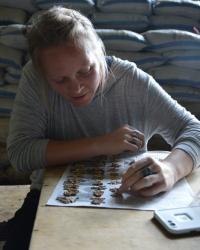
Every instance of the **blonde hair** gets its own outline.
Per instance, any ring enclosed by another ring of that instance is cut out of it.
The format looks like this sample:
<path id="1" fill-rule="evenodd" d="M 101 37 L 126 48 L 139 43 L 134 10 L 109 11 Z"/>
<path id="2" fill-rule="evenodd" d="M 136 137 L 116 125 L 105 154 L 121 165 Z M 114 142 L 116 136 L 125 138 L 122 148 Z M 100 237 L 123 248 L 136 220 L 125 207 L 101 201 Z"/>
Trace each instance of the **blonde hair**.
<path id="1" fill-rule="evenodd" d="M 67 42 L 73 42 L 75 45 L 87 50 L 92 50 L 96 57 L 100 67 L 100 78 L 101 80 L 100 85 L 102 90 L 104 85 L 108 71 L 105 55 L 105 50 L 104 45 L 102 41 L 97 34 L 92 24 L 89 19 L 77 11 L 59 6 L 54 6 L 48 10 L 43 12 L 34 19 L 31 26 L 28 29 L 27 35 L 29 47 L 29 52 L 34 65 L 39 71 L 39 63 L 38 56 L 39 50 L 47 47 L 61 45 Z"/>

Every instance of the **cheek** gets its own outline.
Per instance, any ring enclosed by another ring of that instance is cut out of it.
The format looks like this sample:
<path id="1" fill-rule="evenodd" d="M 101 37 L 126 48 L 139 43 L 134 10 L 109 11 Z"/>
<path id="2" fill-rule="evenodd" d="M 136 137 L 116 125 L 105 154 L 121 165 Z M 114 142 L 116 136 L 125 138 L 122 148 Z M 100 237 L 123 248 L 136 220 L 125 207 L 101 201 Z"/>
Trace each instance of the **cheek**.
<path id="1" fill-rule="evenodd" d="M 50 82 L 49 84 L 52 89 L 56 92 L 61 95 L 65 92 L 66 92 L 66 87 L 65 89 L 64 85 L 60 84 L 58 84 Z"/>
<path id="2" fill-rule="evenodd" d="M 97 72 L 95 72 L 91 77 L 89 83 L 90 81 L 90 87 L 94 89 L 97 89 L 99 87 L 100 81 L 100 74 Z"/>
<path id="3" fill-rule="evenodd" d="M 97 77 L 92 77 L 92 79 L 91 77 L 87 83 L 86 81 L 85 87 L 89 88 L 90 89 L 94 90 L 98 87 L 99 83 Z"/>

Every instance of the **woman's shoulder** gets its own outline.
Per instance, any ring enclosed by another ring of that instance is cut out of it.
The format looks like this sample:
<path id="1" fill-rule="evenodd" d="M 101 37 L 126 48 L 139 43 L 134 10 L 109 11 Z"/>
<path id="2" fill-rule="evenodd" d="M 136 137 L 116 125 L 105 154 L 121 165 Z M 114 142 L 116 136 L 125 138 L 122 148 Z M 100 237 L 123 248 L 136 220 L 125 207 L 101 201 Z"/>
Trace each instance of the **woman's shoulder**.
<path id="1" fill-rule="evenodd" d="M 122 79 L 126 78 L 127 79 L 134 81 L 135 85 L 138 81 L 141 85 L 141 82 L 147 82 L 150 77 L 150 75 L 148 74 L 138 67 L 137 67 L 136 63 L 113 56 L 112 57 L 112 62 L 110 68 L 110 73 L 111 77 L 113 75 L 115 80 Z M 110 58 L 109 60 L 111 60 Z"/>
<path id="2" fill-rule="evenodd" d="M 32 60 L 30 60 L 24 65 L 23 70 L 23 75 L 24 75 L 28 76 L 26 77 L 31 76 L 35 78 L 38 78 L 39 76 L 39 75 L 34 65 L 33 64 Z"/>
<path id="3" fill-rule="evenodd" d="M 43 80 L 39 73 L 36 69 L 32 61 L 31 60 L 27 62 L 23 68 L 22 77 L 21 75 L 20 85 L 27 85 L 33 88 L 38 88 L 41 84 Z"/>
<path id="4" fill-rule="evenodd" d="M 108 66 L 108 68 L 115 69 L 120 69 L 124 70 L 132 68 L 137 68 L 136 64 L 133 62 L 123 59 L 120 58 L 115 56 L 107 56 L 106 59 Z"/>
<path id="5" fill-rule="evenodd" d="M 19 84 L 18 92 L 22 94 L 38 96 L 44 95 L 43 94 L 45 90 L 44 87 L 44 81 L 35 68 L 31 60 L 26 63 L 26 64 L 23 68 L 23 70 Z"/>

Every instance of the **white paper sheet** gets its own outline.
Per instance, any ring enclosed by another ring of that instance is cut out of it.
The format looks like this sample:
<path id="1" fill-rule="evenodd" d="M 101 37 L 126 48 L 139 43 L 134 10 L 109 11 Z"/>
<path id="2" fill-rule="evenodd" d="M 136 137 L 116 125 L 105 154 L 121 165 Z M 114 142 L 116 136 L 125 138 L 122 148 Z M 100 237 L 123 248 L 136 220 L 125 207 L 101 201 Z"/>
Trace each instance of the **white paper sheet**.
<path id="1" fill-rule="evenodd" d="M 142 198 L 127 194 L 120 196 L 113 197 L 110 190 L 113 188 L 119 188 L 121 181 L 121 174 L 128 168 L 129 164 L 133 159 L 137 160 L 147 155 L 149 155 L 157 159 L 163 158 L 169 152 L 161 151 L 153 151 L 134 157 L 122 159 L 109 160 L 101 162 L 96 162 L 94 161 L 81 163 L 68 166 L 55 188 L 46 205 L 57 206 L 90 207 L 119 208 L 120 209 L 129 209 L 150 210 L 165 209 L 189 206 L 193 199 L 193 193 L 185 178 L 179 181 L 171 191 L 149 198 Z M 76 199 L 75 202 L 66 204 L 57 200 L 57 197 L 63 197 L 64 187 L 64 182 L 66 187 L 75 185 L 77 192 L 75 196 L 69 196 L 69 198 Z M 101 185 L 103 185 L 102 194 L 103 201 L 99 204 L 92 204 L 95 189 Z M 99 179 L 100 184 L 96 185 Z"/>

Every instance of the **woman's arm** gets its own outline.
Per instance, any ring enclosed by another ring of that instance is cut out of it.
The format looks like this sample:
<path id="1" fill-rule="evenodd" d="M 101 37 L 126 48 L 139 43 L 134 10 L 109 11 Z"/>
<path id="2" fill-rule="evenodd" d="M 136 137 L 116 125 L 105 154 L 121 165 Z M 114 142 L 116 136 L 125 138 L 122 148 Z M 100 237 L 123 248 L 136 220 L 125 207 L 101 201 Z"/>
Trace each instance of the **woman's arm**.
<path id="1" fill-rule="evenodd" d="M 159 134 L 171 145 L 172 149 L 179 149 L 187 153 L 192 159 L 194 164 L 194 168 L 200 165 L 200 156 L 199 152 L 200 148 L 200 121 L 183 107 L 167 93 L 161 87 L 154 79 L 149 78 L 148 90 L 147 90 L 145 98 L 146 105 L 145 116 L 145 129 L 149 131 L 152 135 L 155 134 Z"/>
<path id="2" fill-rule="evenodd" d="M 147 196 L 151 196 L 171 189 L 177 181 L 188 175 L 192 170 L 194 168 L 200 165 L 200 122 L 183 107 L 174 100 L 157 84 L 153 78 L 149 77 L 148 85 L 144 91 L 145 113 L 144 111 L 145 128 L 146 134 L 152 135 L 155 134 L 160 134 L 172 147 L 172 151 L 166 159 L 159 161 L 150 157 L 147 157 L 132 164 L 122 178 L 122 185 L 120 188 L 120 192 L 136 192 L 141 195 Z M 152 174 L 146 175 L 146 173 L 154 173 Z M 144 168 L 148 168 L 145 171 Z"/>
<path id="3" fill-rule="evenodd" d="M 89 138 L 84 138 L 76 140 L 66 141 L 49 141 L 46 151 L 46 166 L 58 165 L 62 165 L 72 161 L 84 160 L 95 156 L 106 155 L 115 155 L 121 153 L 125 151 L 137 152 L 141 148 L 144 146 L 144 135 L 138 131 L 133 128 L 129 127 L 128 125 L 124 125 L 124 126 L 110 133 L 100 136 Z"/>
<path id="4" fill-rule="evenodd" d="M 174 177 L 176 183 L 178 181 L 192 172 L 194 165 L 194 163 L 190 155 L 184 151 L 180 149 L 175 149 L 171 151 L 171 153 L 161 162 L 167 165 L 174 170 Z"/>

